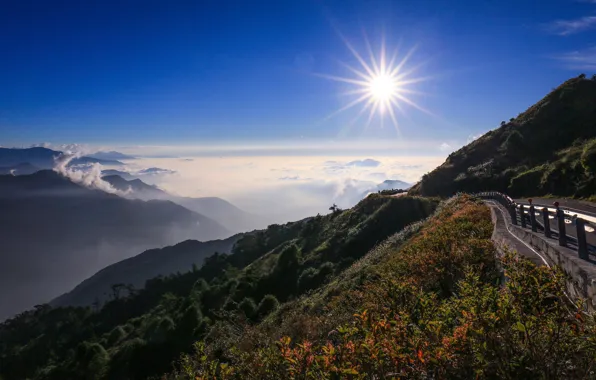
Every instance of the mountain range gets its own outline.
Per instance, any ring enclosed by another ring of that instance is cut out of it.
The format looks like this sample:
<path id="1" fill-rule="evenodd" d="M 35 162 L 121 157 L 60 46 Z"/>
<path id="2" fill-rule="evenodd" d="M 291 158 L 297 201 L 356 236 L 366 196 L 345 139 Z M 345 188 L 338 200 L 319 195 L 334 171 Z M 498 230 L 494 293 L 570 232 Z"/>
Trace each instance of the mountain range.
<path id="1" fill-rule="evenodd" d="M 25 164 L 27 164 L 40 169 L 50 169 L 54 167 L 55 163 L 55 159 L 63 154 L 63 152 L 41 147 L 34 147 L 32 148 L 21 149 L 15 148 L 0 148 L 0 167 L 6 168 L 10 168 Z M 122 165 L 122 162 L 115 160 L 109 160 L 84 156 L 73 159 L 70 163 L 71 166 L 98 163 L 104 165 Z"/>
<path id="2" fill-rule="evenodd" d="M 104 160 L 128 160 L 135 159 L 136 157 L 128 155 L 115 151 L 98 151 L 98 152 L 91 154 L 88 155 L 88 157 Z"/>
<path id="3" fill-rule="evenodd" d="M 145 200 L 159 199 L 171 201 L 191 210 L 209 217 L 217 221 L 232 231 L 237 232 L 243 232 L 266 227 L 268 223 L 263 217 L 245 212 L 227 201 L 217 197 L 203 197 L 199 198 L 183 197 L 172 195 L 156 186 L 149 185 L 138 179 L 133 179 L 127 180 L 118 175 L 108 175 L 101 178 L 109 183 L 115 188 L 124 192 L 130 197 Z"/>
<path id="4" fill-rule="evenodd" d="M 102 268 L 150 248 L 167 246 L 188 239 L 209 240 L 228 237 L 233 233 L 215 221 L 172 202 L 163 200 L 145 201 L 125 198 L 81 186 L 51 170 L 42 170 L 33 174 L 20 176 L 0 175 L 0 269 L 0 319 L 41 302 L 45 302 L 72 288 L 78 283 Z"/>

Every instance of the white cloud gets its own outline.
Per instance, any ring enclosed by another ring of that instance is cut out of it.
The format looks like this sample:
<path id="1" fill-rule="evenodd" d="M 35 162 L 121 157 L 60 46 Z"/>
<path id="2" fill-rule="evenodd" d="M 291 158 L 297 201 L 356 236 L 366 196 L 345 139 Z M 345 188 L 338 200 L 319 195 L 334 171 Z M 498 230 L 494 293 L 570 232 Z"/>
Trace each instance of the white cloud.
<path id="1" fill-rule="evenodd" d="M 578 33 L 595 28 L 596 28 L 596 16 L 585 16 L 580 18 L 572 20 L 559 20 L 555 21 L 548 26 L 548 29 L 553 33 L 562 36 L 566 36 Z"/>
<path id="2" fill-rule="evenodd" d="M 487 133 L 488 132 L 483 132 L 476 134 L 472 134 L 468 136 L 467 140 L 467 144 L 468 144 L 478 139 Z"/>
<path id="3" fill-rule="evenodd" d="M 367 159 L 359 160 L 355 160 L 347 163 L 348 166 L 365 167 L 378 167 L 381 163 L 380 161 L 368 158 Z"/>
<path id="4" fill-rule="evenodd" d="M 299 156 L 201 157 L 195 157 L 193 161 L 182 161 L 178 158 L 165 158 L 155 159 L 143 158 L 127 162 L 127 170 L 133 174 L 144 168 L 153 167 L 176 171 L 175 175 L 139 177 L 144 181 L 157 185 L 165 190 L 179 195 L 196 197 L 217 196 L 228 200 L 247 211 L 259 214 L 274 214 L 279 216 L 276 222 L 286 221 L 328 212 L 329 206 L 334 202 L 341 207 L 348 207 L 359 200 L 363 193 L 387 179 L 400 180 L 411 183 L 417 182 L 422 175 L 443 162 L 444 155 L 411 157 L 405 156 L 377 156 L 374 160 L 379 162 L 378 166 L 352 166 L 347 164 L 356 161 L 364 161 L 363 157 L 335 156 Z"/>
<path id="5" fill-rule="evenodd" d="M 578 50 L 565 53 L 559 55 L 554 57 L 555 59 L 560 61 L 564 63 L 567 68 L 573 70 L 596 70 L 596 47 L 592 47 L 581 50 Z"/>
<path id="6" fill-rule="evenodd" d="M 446 152 L 450 151 L 452 147 L 448 143 L 444 142 L 439 146 L 439 150 L 442 152 Z"/>
<path id="7" fill-rule="evenodd" d="M 97 163 L 76 167 L 69 167 L 68 164 L 74 159 L 80 156 L 76 154 L 62 154 L 55 159 L 55 164 L 53 170 L 74 182 L 90 189 L 99 190 L 109 193 L 121 195 L 126 195 L 126 192 L 123 192 L 116 189 L 109 183 L 103 180 L 101 175 L 102 171 L 102 166 Z"/>

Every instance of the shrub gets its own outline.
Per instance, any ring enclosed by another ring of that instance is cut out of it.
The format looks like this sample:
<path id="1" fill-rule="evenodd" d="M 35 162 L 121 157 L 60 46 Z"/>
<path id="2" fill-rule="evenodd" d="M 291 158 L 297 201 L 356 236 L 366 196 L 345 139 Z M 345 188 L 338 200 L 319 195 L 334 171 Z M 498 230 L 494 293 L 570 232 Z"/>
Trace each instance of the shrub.
<path id="1" fill-rule="evenodd" d="M 238 307 L 240 311 L 241 310 L 248 319 L 254 318 L 256 310 L 257 306 L 252 298 L 245 298 L 239 303 Z"/>
<path id="2" fill-rule="evenodd" d="M 596 139 L 592 139 L 585 144 L 582 152 L 581 159 L 581 164 L 584 170 L 587 175 L 592 176 L 596 173 Z"/>
<path id="3" fill-rule="evenodd" d="M 274 295 L 269 294 L 264 296 L 257 307 L 256 314 L 259 318 L 263 318 L 279 307 L 279 303 L 277 299 Z"/>
<path id="4" fill-rule="evenodd" d="M 112 330 L 109 334 L 107 342 L 108 342 L 109 346 L 112 346 L 119 341 L 124 338 L 127 334 L 123 327 L 122 326 L 118 326 Z"/>
<path id="5" fill-rule="evenodd" d="M 373 379 L 377 378 L 496 379 L 562 379 L 593 378 L 593 367 L 596 354 L 596 326 L 592 317 L 583 313 L 581 306 L 570 303 L 565 296 L 565 278 L 559 270 L 537 266 L 511 253 L 499 260 L 509 280 L 504 284 L 497 282 L 494 245 L 491 240 L 492 226 L 489 209 L 466 196 L 446 207 L 398 252 L 388 256 L 371 280 L 358 289 L 345 291 L 338 295 L 342 304 L 355 297 L 363 309 L 355 314 L 351 323 L 341 325 L 313 340 L 280 338 L 275 345 L 265 344 L 243 351 L 238 347 L 229 351 L 234 353 L 224 362 L 211 355 L 209 348 L 202 342 L 195 344 L 196 354 L 183 356 L 179 368 L 168 379 Z"/>

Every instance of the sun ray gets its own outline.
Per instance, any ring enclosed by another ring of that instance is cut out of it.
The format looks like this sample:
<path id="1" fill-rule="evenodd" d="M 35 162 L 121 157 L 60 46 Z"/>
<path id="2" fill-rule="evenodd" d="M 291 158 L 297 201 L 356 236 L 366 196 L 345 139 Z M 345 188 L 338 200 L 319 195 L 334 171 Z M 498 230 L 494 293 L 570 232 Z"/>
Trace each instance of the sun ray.
<path id="1" fill-rule="evenodd" d="M 340 32 L 340 37 L 343 41 L 346 46 L 367 72 L 370 76 L 372 76 L 376 73 L 369 66 L 356 50 L 347 40 Z"/>
<path id="2" fill-rule="evenodd" d="M 335 76 L 331 75 L 316 73 L 312 74 L 316 76 L 317 76 L 336 81 L 342 82 L 359 85 L 362 86 L 367 86 L 369 82 L 354 79 Z"/>
<path id="3" fill-rule="evenodd" d="M 379 67 L 376 61 L 375 55 L 374 55 L 372 47 L 369 40 L 365 29 L 363 28 L 362 30 L 364 38 L 364 39 L 371 62 L 372 65 L 375 73 L 379 73 Z"/>
<path id="4" fill-rule="evenodd" d="M 369 82 L 371 77 L 360 71 L 345 63 L 341 61 L 338 61 L 340 64 L 348 69 L 363 79 Z"/>
<path id="5" fill-rule="evenodd" d="M 335 111 L 323 119 L 328 119 L 355 106 L 360 103 L 367 100 L 369 98 L 367 94 L 365 94 L 349 103 L 343 107 Z"/>
<path id="6" fill-rule="evenodd" d="M 399 64 L 396 65 L 391 72 L 390 75 L 393 76 L 397 75 L 400 71 L 406 64 L 415 51 L 416 50 L 416 46 L 411 49 L 406 54 L 402 59 Z"/>
<path id="7" fill-rule="evenodd" d="M 432 116 L 436 116 L 433 113 L 422 107 L 417 104 L 406 97 L 402 95 L 398 94 L 397 97 L 404 102 L 413 107 L 419 110 Z"/>
<path id="8" fill-rule="evenodd" d="M 338 62 L 355 76 L 348 77 L 320 74 L 314 74 L 335 81 L 347 83 L 355 87 L 344 92 L 341 95 L 355 96 L 354 99 L 327 117 L 329 118 L 359 105 L 363 105 L 349 126 L 361 118 L 364 114 L 368 113 L 364 131 L 368 130 L 373 120 L 378 120 L 383 129 L 385 118 L 389 118 L 397 133 L 401 135 L 400 124 L 396 112 L 407 116 L 403 106 L 409 106 L 433 116 L 431 112 L 425 109 L 412 100 L 409 96 L 426 94 L 410 87 L 416 84 L 431 79 L 430 77 L 412 77 L 425 64 L 409 65 L 410 61 L 417 47 L 408 50 L 403 56 L 398 55 L 401 49 L 394 49 L 388 55 L 385 41 L 383 37 L 379 46 L 378 54 L 374 53 L 372 46 L 365 31 L 363 30 L 364 41 L 366 50 L 364 56 L 368 55 L 370 61 L 366 61 L 363 57 L 345 37 L 338 32 L 342 40 L 361 67 L 356 67 L 340 61 Z"/>

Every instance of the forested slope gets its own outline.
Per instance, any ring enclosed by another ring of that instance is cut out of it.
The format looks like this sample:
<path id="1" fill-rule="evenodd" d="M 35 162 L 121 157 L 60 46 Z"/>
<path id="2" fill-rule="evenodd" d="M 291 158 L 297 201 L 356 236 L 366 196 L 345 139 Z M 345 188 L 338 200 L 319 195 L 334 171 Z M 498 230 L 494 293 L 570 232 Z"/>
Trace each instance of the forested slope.
<path id="1" fill-rule="evenodd" d="M 335 278 L 372 248 L 406 226 L 430 215 L 438 202 L 429 199 L 372 195 L 353 208 L 282 225 L 273 225 L 266 229 L 246 234 L 235 244 L 230 255 L 216 254 L 206 259 L 202 268 L 187 273 L 148 280 L 144 289 L 130 296 L 115 298 L 100 309 L 76 307 L 55 308 L 40 306 L 35 310 L 24 313 L 0 325 L 0 375 L 5 379 L 142 379 L 167 373 L 183 352 L 191 352 L 194 341 L 214 338 L 224 330 L 238 335 L 238 320 L 247 326 L 256 325 L 281 304 L 295 299 Z"/>

